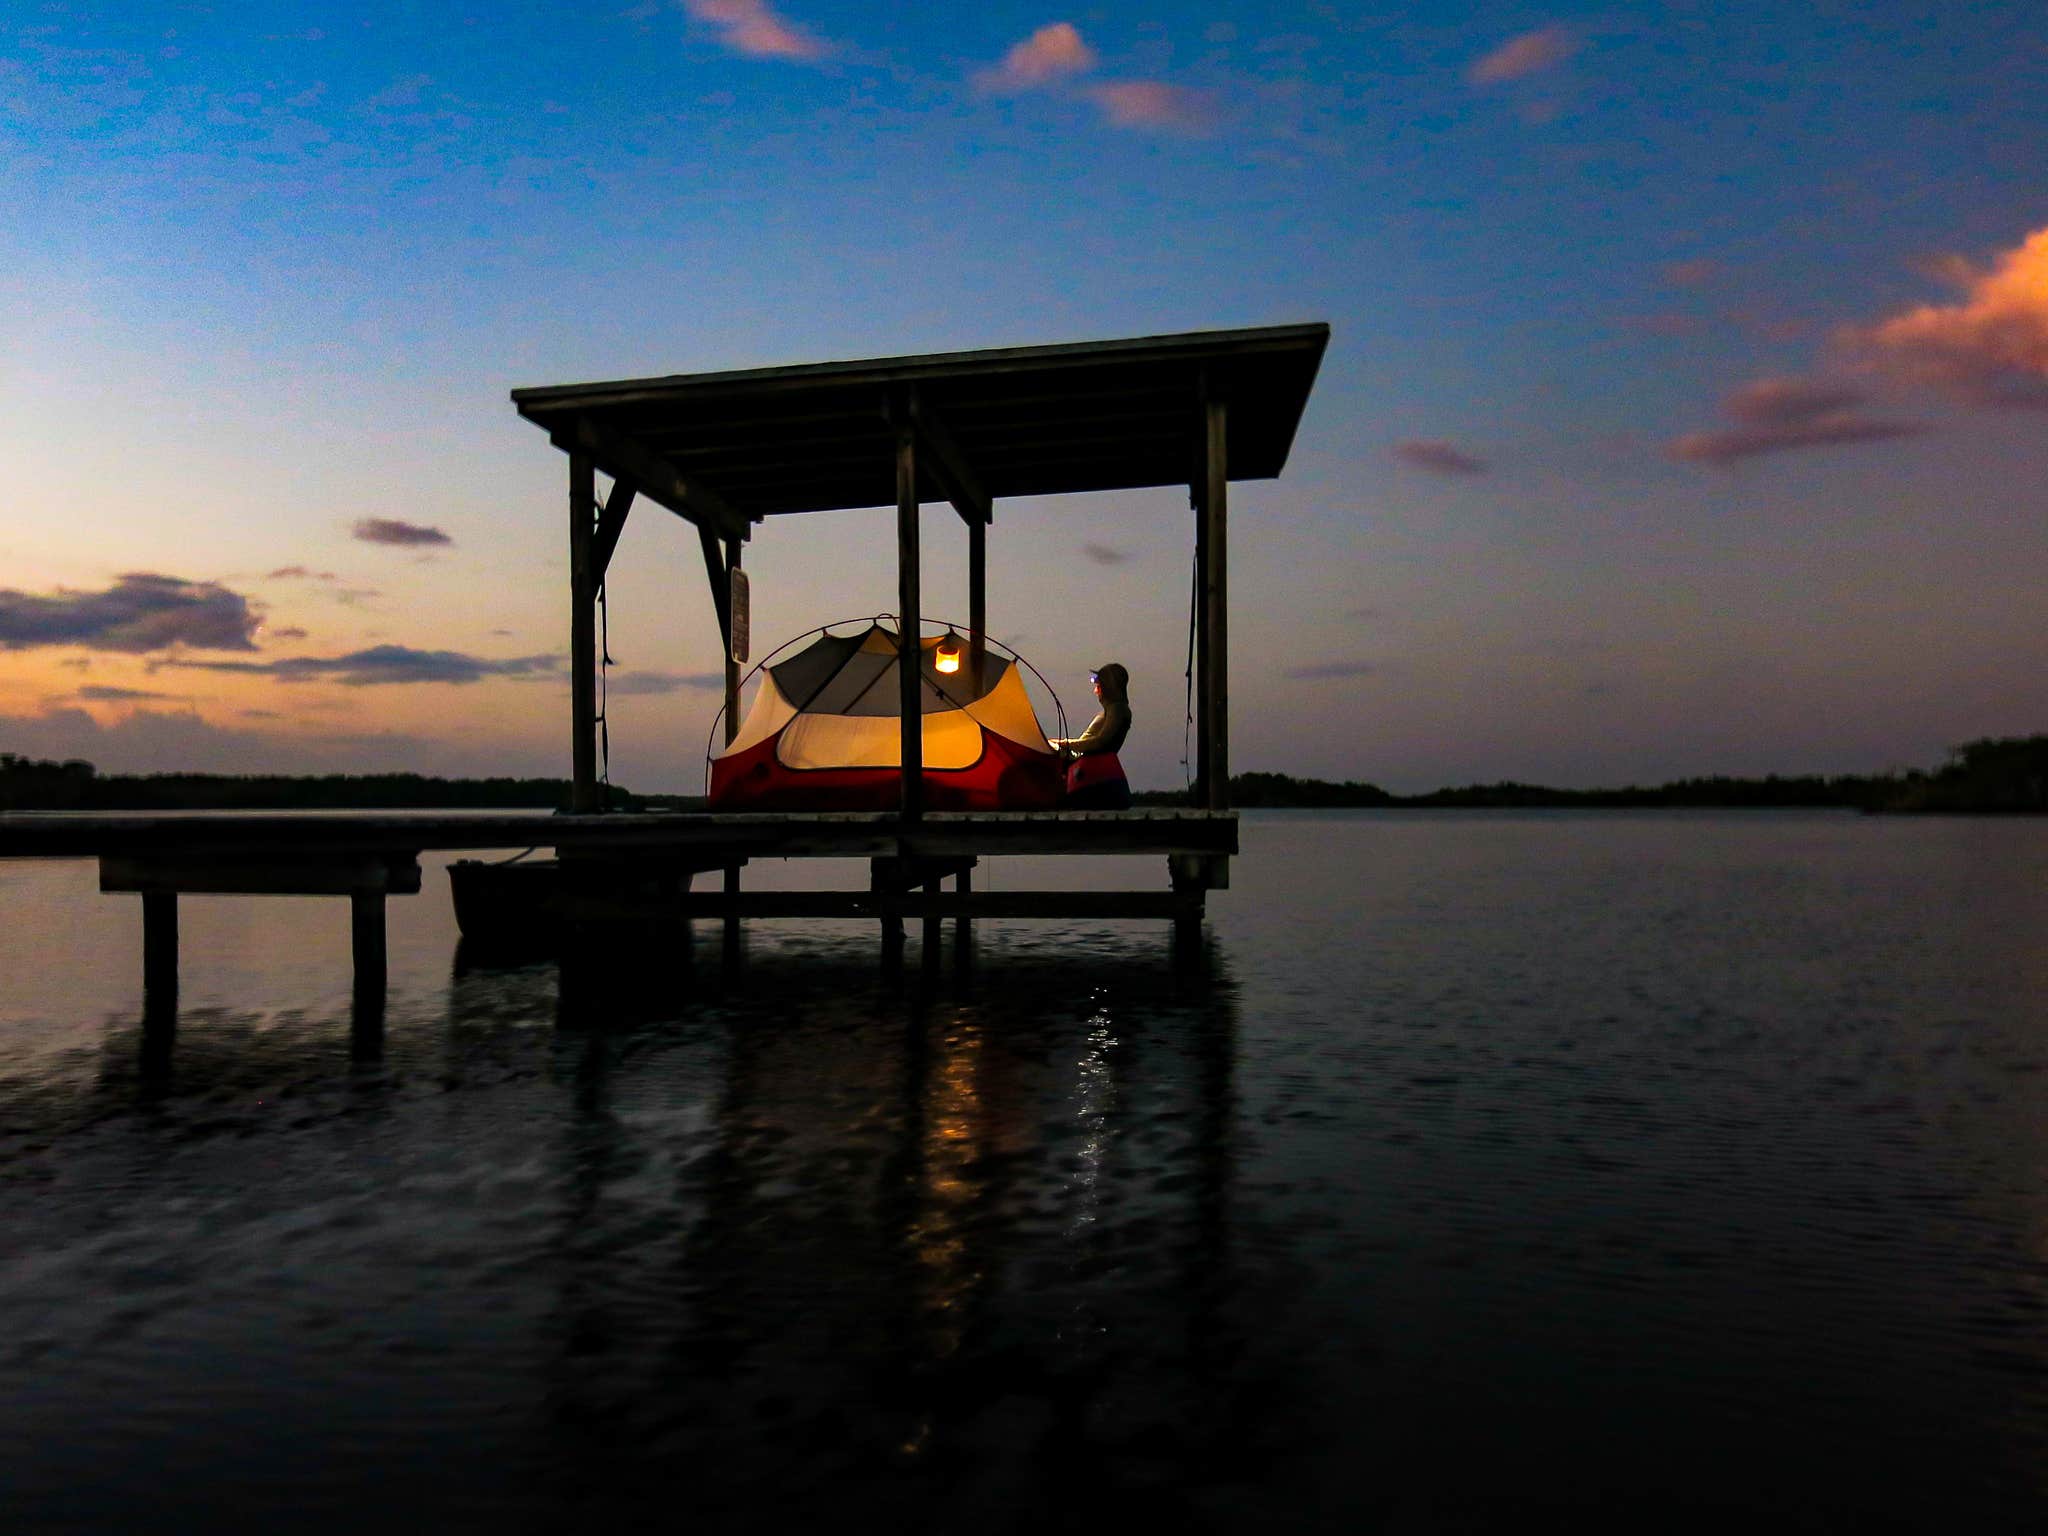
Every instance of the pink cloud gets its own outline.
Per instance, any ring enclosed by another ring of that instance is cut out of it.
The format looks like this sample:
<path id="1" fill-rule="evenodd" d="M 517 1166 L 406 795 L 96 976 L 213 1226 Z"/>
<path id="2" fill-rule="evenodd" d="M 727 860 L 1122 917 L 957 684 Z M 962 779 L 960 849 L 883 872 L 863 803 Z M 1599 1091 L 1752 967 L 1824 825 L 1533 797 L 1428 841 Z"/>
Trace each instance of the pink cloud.
<path id="1" fill-rule="evenodd" d="M 979 72 L 974 81 L 982 89 L 1002 93 L 1016 93 L 1043 87 L 1070 76 L 1086 72 L 1094 67 L 1099 59 L 1072 24 L 1064 21 L 1045 25 L 1010 48 L 999 65 Z"/>
<path id="2" fill-rule="evenodd" d="M 1918 382 L 1934 385 L 1971 404 L 2048 408 L 2048 227 L 2031 233 L 2017 248 L 1999 254 L 1987 269 L 1954 257 L 1934 269 L 1961 293 L 1959 303 L 1922 305 L 1870 326 L 1846 330 L 1843 340 L 1887 371 Z"/>
<path id="3" fill-rule="evenodd" d="M 1553 25 L 1511 38 L 1475 61 L 1468 71 L 1468 79 L 1475 85 L 1491 85 L 1520 79 L 1554 67 L 1577 51 L 1577 42 L 1565 28 Z"/>
<path id="4" fill-rule="evenodd" d="M 1488 467 L 1486 462 L 1462 451 L 1445 440 L 1406 440 L 1394 445 L 1392 451 L 1395 457 L 1411 467 L 1446 475 L 1472 475 L 1484 473 Z"/>
<path id="5" fill-rule="evenodd" d="M 1208 94 L 1166 82 L 1148 80 L 1108 81 L 1089 87 L 1085 93 L 1102 111 L 1109 122 L 1118 127 L 1167 130 L 1190 133 L 1204 132 L 1215 124 L 1214 104 Z"/>
<path id="6" fill-rule="evenodd" d="M 777 15 L 765 0 L 682 0 L 687 14 L 715 28 L 722 43 L 733 51 L 749 57 L 806 61 L 821 58 L 828 50 L 824 43 Z"/>
<path id="7" fill-rule="evenodd" d="M 1733 392 L 1723 403 L 1724 413 L 1735 421 L 1735 427 L 1680 436 L 1667 446 L 1668 455 L 1681 461 L 1719 464 L 1794 449 L 1887 440 L 1920 434 L 1928 429 L 1923 423 L 1877 418 L 1863 414 L 1864 393 L 1852 386 L 1834 381 L 1784 376 L 1759 379 Z"/>

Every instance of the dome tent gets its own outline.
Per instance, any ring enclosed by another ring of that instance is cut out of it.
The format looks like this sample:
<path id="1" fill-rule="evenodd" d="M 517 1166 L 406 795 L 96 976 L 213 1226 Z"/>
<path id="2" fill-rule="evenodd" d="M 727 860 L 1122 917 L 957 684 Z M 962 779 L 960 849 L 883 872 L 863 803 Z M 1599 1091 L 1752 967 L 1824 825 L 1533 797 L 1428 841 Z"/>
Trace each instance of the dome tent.
<path id="1" fill-rule="evenodd" d="M 761 669 L 759 689 L 737 736 L 711 760 L 709 802 L 712 810 L 895 810 L 902 797 L 901 636 L 876 621 L 859 634 L 835 635 L 828 629 L 792 656 Z M 935 668 L 939 636 L 918 641 L 924 804 L 934 810 L 1041 810 L 1059 804 L 1064 769 L 1040 726 L 1014 659 L 987 653 L 977 680 L 969 667 L 944 675 Z"/>

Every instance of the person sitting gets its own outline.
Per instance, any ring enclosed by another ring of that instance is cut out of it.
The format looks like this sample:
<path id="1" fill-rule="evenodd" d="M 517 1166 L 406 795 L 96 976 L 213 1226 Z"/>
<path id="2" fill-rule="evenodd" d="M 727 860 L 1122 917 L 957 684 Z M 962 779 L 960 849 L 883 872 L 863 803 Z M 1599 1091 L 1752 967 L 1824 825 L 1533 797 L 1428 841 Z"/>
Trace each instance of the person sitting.
<path id="1" fill-rule="evenodd" d="M 1055 740 L 1051 745 L 1069 757 L 1118 752 L 1128 734 L 1133 720 L 1128 701 L 1128 672 L 1122 665 L 1112 662 L 1090 671 L 1093 690 L 1102 707 L 1080 737 Z"/>
<path id="2" fill-rule="evenodd" d="M 1131 730 L 1132 714 L 1128 700 L 1128 672 L 1121 664 L 1109 663 L 1094 669 L 1090 678 L 1102 708 L 1078 737 L 1056 740 L 1052 744 L 1069 762 L 1066 803 L 1074 808 L 1102 809 L 1128 809 L 1130 788 L 1116 755 Z"/>

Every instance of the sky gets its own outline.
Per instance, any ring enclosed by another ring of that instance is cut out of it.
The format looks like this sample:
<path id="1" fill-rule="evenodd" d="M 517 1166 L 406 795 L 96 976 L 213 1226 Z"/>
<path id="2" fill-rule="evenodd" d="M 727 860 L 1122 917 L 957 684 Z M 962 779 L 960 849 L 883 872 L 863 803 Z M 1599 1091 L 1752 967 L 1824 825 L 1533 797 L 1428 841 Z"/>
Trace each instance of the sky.
<path id="1" fill-rule="evenodd" d="M 193 5 L 0 2 L 0 751 L 90 759 L 106 771 L 568 773 L 566 460 L 509 405 L 515 386 L 1319 320 L 1333 339 L 1284 476 L 1233 487 L 1231 764 L 1405 789 L 1508 778 L 1584 787 L 1717 773 L 1862 772 L 1935 764 L 1960 741 L 2048 729 L 2048 13 L 2037 0 L 1572 4 L 857 5 L 836 0 Z M 1126 663 L 1137 724 L 1123 757 L 1141 788 L 1180 784 L 1191 518 L 1184 489 L 1001 502 L 990 537 L 990 623 L 1086 718 L 1091 664 Z M 689 527 L 643 504 L 620 542 L 609 599 L 611 777 L 640 791 L 694 791 L 720 696 L 718 629 Z M 818 624 L 894 608 L 894 510 L 773 520 L 748 545 L 756 654 Z M 965 614 L 965 530 L 942 503 L 924 511 L 926 609 Z"/>

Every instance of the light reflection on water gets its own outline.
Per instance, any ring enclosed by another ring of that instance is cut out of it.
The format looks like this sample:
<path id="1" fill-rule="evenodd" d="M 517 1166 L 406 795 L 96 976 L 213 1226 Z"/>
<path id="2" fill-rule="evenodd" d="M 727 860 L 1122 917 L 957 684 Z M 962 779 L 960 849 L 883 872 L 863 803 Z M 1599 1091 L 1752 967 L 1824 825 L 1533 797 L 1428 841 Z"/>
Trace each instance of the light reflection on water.
<path id="1" fill-rule="evenodd" d="M 985 925 L 977 966 L 882 975 L 867 931 L 835 924 L 761 926 L 730 978 L 709 932 L 662 974 L 563 996 L 553 966 L 461 967 L 441 876 L 392 908 L 392 992 L 380 1059 L 350 1056 L 346 909 L 334 902 L 200 897 L 185 903 L 182 1012 L 169 1076 L 140 1072 L 138 913 L 79 864 L 0 865 L 0 1477 L 12 1530 L 447 1520 L 517 1529 L 691 1518 L 722 1527 L 865 1519 L 944 1529 L 1140 1516 L 1210 1530 L 1269 1523 L 1468 1530 L 1549 1511 L 1613 1529 L 1751 1523 L 1908 1528 L 2039 1513 L 2048 1423 L 2048 826 L 1806 816 L 1272 816 L 1248 818 L 1233 891 L 1217 896 L 1206 972 L 1178 972 L 1155 925 Z M 1028 887 L 1070 867 L 990 868 L 977 885 Z"/>

